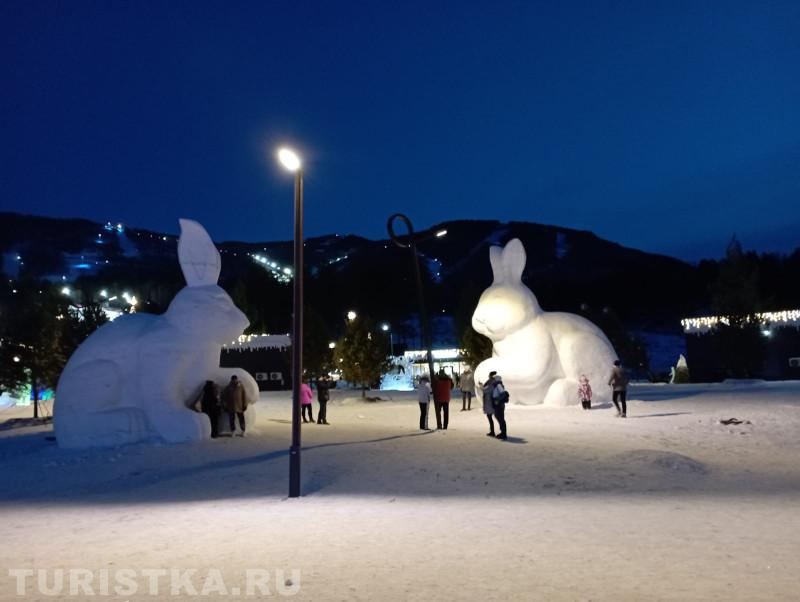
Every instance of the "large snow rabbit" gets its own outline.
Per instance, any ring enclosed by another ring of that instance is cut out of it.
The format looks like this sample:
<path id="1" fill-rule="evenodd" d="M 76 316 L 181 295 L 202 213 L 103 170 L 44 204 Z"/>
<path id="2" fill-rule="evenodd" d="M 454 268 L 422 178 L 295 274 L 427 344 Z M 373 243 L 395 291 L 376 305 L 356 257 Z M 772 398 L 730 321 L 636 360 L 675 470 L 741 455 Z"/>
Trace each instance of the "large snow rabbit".
<path id="1" fill-rule="evenodd" d="M 258 388 L 253 378 L 243 370 L 219 368 L 220 346 L 235 340 L 250 323 L 224 290 L 217 285 L 221 265 L 219 253 L 204 228 L 194 220 L 180 219 L 181 233 L 178 245 L 179 261 L 187 286 L 178 292 L 163 315 L 132 314 L 120 317 L 98 329 L 72 355 L 59 379 L 54 406 L 55 435 L 60 446 L 67 448 L 122 445 L 158 436 L 166 442 L 193 441 L 208 438 L 211 430 L 208 416 L 187 409 L 186 402 L 197 394 L 206 379 L 224 383 L 235 373 L 242 382 L 249 402 L 258 400 Z"/>
<path id="2" fill-rule="evenodd" d="M 490 261 L 494 276 L 493 284 L 483 293 L 472 318 L 472 327 L 493 341 L 493 357 L 481 362 L 475 372 L 476 380 L 486 383 L 489 371 L 497 371 L 502 377 L 513 403 L 565 406 L 579 403 L 577 393 L 580 376 L 585 374 L 595 386 L 595 399 L 601 402 L 610 400 L 610 393 L 605 385 L 617 355 L 603 332 L 591 322 L 575 314 L 543 311 L 531 290 L 524 285 L 521 279 L 526 260 L 525 251 L 520 239 L 512 239 L 504 248 L 490 247 Z"/>

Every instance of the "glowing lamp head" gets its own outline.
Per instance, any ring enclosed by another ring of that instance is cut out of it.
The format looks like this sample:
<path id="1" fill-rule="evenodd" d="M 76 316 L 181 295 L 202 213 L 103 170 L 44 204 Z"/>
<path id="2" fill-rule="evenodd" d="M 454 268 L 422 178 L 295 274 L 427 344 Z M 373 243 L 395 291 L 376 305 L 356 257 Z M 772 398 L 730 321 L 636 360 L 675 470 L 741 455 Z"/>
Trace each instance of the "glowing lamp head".
<path id="1" fill-rule="evenodd" d="M 443 229 L 436 232 L 436 237 L 442 237 L 446 235 L 447 234 L 447 230 L 445 229 Z"/>
<path id="2" fill-rule="evenodd" d="M 334 349 L 336 347 L 336 343 L 334 342 L 330 342 L 328 345 L 328 346 L 330 349 Z"/>
<path id="3" fill-rule="evenodd" d="M 353 320 L 357 317 L 357 315 L 355 311 L 349 311 L 347 314 L 347 316 L 348 320 L 352 321 Z"/>
<path id="4" fill-rule="evenodd" d="M 280 162 L 289 172 L 297 172 L 301 167 L 301 162 L 299 156 L 293 151 L 285 147 L 280 149 L 279 148 L 277 155 Z"/>
<path id="5" fill-rule="evenodd" d="M 385 323 L 381 325 L 381 329 L 385 332 L 389 330 L 389 328 L 390 328 L 388 324 Z"/>

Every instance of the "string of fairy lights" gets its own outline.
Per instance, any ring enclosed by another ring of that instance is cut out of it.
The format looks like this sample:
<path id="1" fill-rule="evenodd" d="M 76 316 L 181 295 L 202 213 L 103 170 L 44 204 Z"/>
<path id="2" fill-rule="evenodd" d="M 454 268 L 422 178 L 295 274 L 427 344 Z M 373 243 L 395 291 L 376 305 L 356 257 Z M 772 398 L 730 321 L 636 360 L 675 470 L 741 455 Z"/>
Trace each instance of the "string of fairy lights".
<path id="1" fill-rule="evenodd" d="M 752 323 L 756 323 L 760 325 L 765 329 L 772 327 L 796 327 L 800 328 L 800 309 L 786 310 L 757 313 L 743 317 L 743 322 L 747 324 Z M 710 331 L 719 325 L 730 325 L 730 316 L 705 316 L 703 317 L 685 318 L 680 321 L 685 333 L 702 333 Z"/>

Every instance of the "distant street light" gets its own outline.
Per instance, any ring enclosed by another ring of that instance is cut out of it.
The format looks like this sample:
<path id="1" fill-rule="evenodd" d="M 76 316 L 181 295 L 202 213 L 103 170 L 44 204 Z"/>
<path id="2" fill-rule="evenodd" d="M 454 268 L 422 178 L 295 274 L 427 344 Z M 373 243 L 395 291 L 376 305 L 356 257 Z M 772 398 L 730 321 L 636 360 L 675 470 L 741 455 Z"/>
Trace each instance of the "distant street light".
<path id="1" fill-rule="evenodd" d="M 292 348 L 293 360 L 292 387 L 292 440 L 290 450 L 290 468 L 289 497 L 296 497 L 300 496 L 301 408 L 300 391 L 302 376 L 303 306 L 303 173 L 299 156 L 293 151 L 287 148 L 280 148 L 277 154 L 279 161 L 286 169 L 295 174 L 294 199 L 294 264 L 293 268 L 294 278 Z"/>
<path id="2" fill-rule="evenodd" d="M 328 345 L 329 349 L 334 349 L 336 347 L 336 343 L 334 342 L 330 342 Z"/>
<path id="3" fill-rule="evenodd" d="M 350 321 L 356 320 L 357 314 L 356 312 L 351 310 L 347 314 L 347 319 Z"/>
<path id="4" fill-rule="evenodd" d="M 390 327 L 389 323 L 385 323 L 381 325 L 381 329 L 385 332 L 389 332 L 390 340 L 390 353 L 391 357 L 394 357 L 393 344 L 393 334 Z"/>

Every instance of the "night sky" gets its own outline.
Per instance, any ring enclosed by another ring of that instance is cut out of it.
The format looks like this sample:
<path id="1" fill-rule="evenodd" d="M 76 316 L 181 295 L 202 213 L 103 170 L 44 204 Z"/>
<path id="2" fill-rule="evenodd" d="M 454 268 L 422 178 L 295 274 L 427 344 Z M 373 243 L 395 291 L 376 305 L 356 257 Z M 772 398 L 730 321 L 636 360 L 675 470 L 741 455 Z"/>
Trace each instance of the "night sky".
<path id="1" fill-rule="evenodd" d="M 299 2 L 57 1 L 1 0 L 0 11 L 0 210 L 121 222 L 176 233 L 179 216 L 201 220 L 215 240 L 286 240 L 292 236 L 292 179 L 275 164 L 273 153 L 280 143 L 295 144 L 306 160 L 306 234 L 352 233 L 384 238 L 386 217 L 399 210 L 408 214 L 420 230 L 440 221 L 465 218 L 531 221 L 588 230 L 625 245 L 689 259 L 720 255 L 734 231 L 747 249 L 789 251 L 800 244 L 800 1 L 651 2 Z"/>

